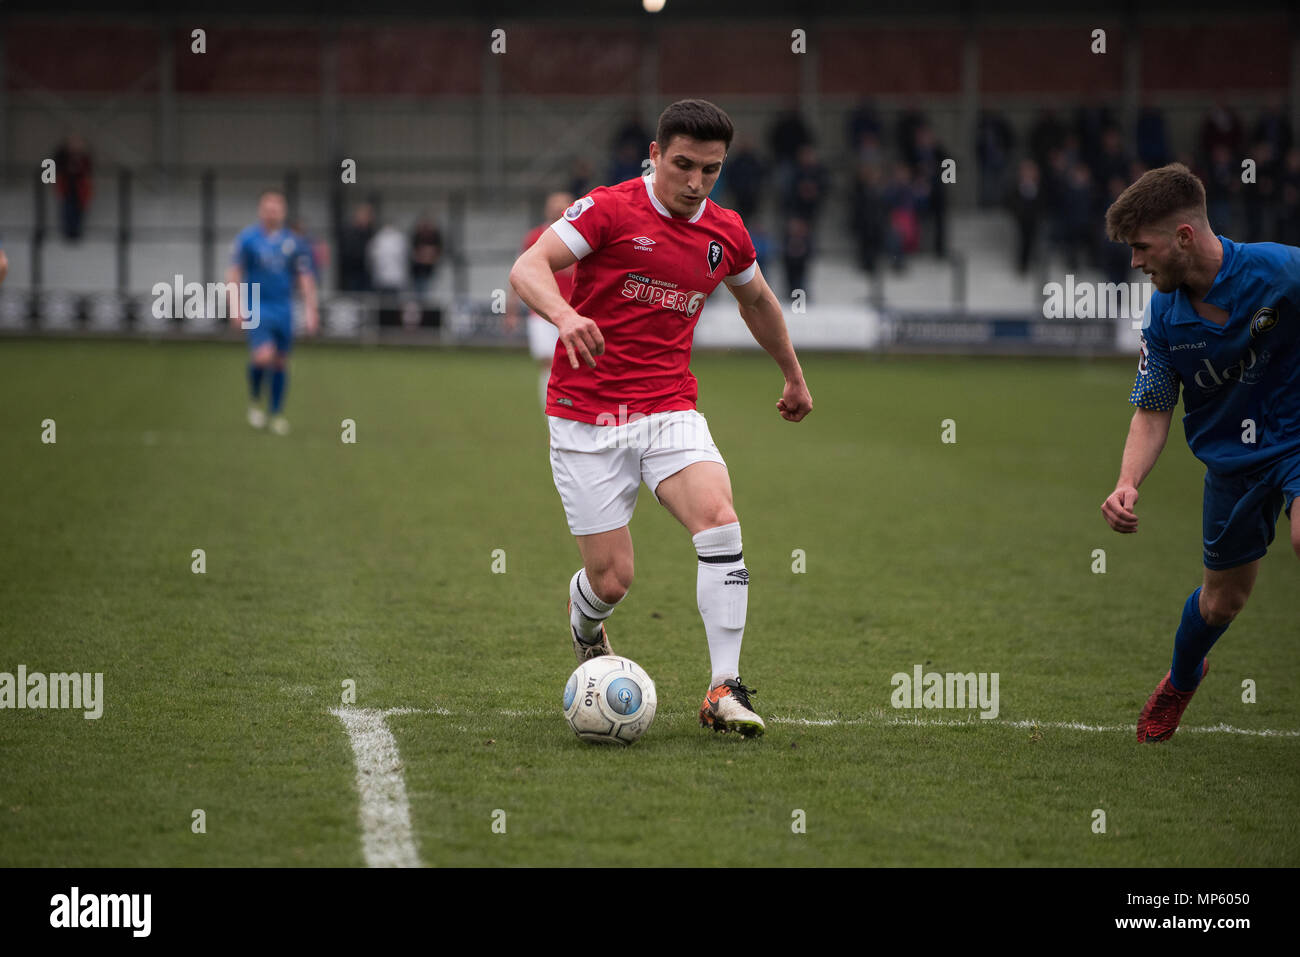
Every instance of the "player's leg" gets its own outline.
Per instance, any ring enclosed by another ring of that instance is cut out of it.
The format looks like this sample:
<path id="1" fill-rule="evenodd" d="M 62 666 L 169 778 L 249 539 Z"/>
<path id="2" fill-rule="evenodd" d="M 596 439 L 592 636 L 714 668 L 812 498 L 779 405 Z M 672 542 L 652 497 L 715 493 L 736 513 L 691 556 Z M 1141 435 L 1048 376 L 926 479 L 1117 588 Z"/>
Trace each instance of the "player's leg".
<path id="1" fill-rule="evenodd" d="M 599 655 L 612 653 L 605 624 L 630 587 L 634 572 L 632 542 L 628 525 L 632 516 L 641 479 L 637 450 L 604 445 L 605 432 L 592 424 L 548 416 L 552 474 L 565 511 L 567 521 L 582 556 L 583 565 L 570 579 L 568 601 L 569 624 L 575 655 L 580 662 Z"/>
<path id="2" fill-rule="evenodd" d="M 1291 539 L 1292 546 L 1297 558 L 1300 558 L 1300 509 L 1296 509 L 1292 508 L 1290 511 Z"/>
<path id="3" fill-rule="evenodd" d="M 289 424 L 283 413 L 283 406 L 288 384 L 288 361 L 292 346 L 292 336 L 291 325 L 287 322 L 283 324 L 272 324 L 272 331 L 275 338 L 275 351 L 270 370 L 270 396 L 269 403 L 270 427 L 276 434 L 285 435 L 289 433 Z"/>
<path id="4" fill-rule="evenodd" d="M 708 641 L 712 669 L 711 688 L 738 677 L 739 659 L 747 613 L 748 573 L 744 562 L 741 529 L 733 504 L 729 476 L 725 466 L 706 460 L 689 465 L 658 483 L 655 493 L 660 502 L 691 533 L 697 556 L 697 603 Z"/>
<path id="5" fill-rule="evenodd" d="M 626 595 L 634 577 L 634 558 L 631 536 L 627 525 L 617 529 L 595 534 L 575 536 L 584 565 L 571 577 L 569 611 L 575 651 L 580 660 L 612 653 L 604 623 Z"/>
<path id="6" fill-rule="evenodd" d="M 697 556 L 697 604 L 706 632 L 712 671 L 709 689 L 700 712 L 701 724 L 722 731 L 738 731 L 747 736 L 761 734 L 765 727 L 748 698 L 753 693 L 739 679 L 739 658 L 746 621 L 749 575 L 744 562 L 740 523 L 734 508 L 729 475 L 699 413 L 670 413 L 669 423 L 680 424 L 680 435 L 672 435 L 673 428 L 653 428 L 649 452 L 643 460 L 643 471 L 651 477 L 669 472 L 651 486 L 658 500 L 691 533 Z"/>
<path id="7" fill-rule="evenodd" d="M 248 377 L 250 396 L 248 415 L 249 424 L 256 428 L 263 428 L 267 422 L 266 412 L 261 408 L 261 395 L 263 383 L 274 361 L 275 353 L 274 343 L 266 335 L 254 336 L 255 329 L 249 331 L 250 354 L 248 369 Z"/>
<path id="8" fill-rule="evenodd" d="M 1207 471 L 1203 502 L 1204 576 L 1202 585 L 1186 599 L 1175 639 L 1171 668 L 1152 693 L 1140 713 L 1137 728 L 1139 742 L 1165 741 L 1175 733 L 1187 706 L 1209 667 L 1205 657 L 1244 607 L 1256 580 L 1259 561 L 1271 544 L 1282 503 L 1282 491 L 1261 476 L 1225 477 Z"/>
<path id="9" fill-rule="evenodd" d="M 1224 569 L 1205 568 L 1203 584 L 1188 597 L 1176 635 L 1171 669 L 1150 696 L 1139 716 L 1137 727 L 1138 740 L 1142 742 L 1166 741 L 1176 730 L 1186 708 L 1209 669 L 1207 654 L 1244 607 L 1257 577 L 1259 563 L 1257 559 L 1242 565 Z"/>

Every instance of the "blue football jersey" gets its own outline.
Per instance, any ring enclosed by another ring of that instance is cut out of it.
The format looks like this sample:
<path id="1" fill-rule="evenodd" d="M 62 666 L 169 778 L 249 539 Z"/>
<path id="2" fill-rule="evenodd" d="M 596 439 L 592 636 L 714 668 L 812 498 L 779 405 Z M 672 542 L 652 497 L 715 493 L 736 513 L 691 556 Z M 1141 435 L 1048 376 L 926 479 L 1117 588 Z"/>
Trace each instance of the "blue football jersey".
<path id="1" fill-rule="evenodd" d="M 1221 236 L 1223 262 L 1204 301 L 1230 313 L 1223 327 L 1197 315 L 1181 287 L 1173 293 L 1153 293 L 1144 317 L 1141 356 L 1130 403 L 1145 410 L 1168 411 L 1176 406 L 1181 385 L 1185 414 L 1182 421 L 1191 452 L 1212 471 L 1225 475 L 1257 469 L 1300 449 L 1300 248 L 1273 243 L 1238 244 Z"/>
<path id="2" fill-rule="evenodd" d="M 241 268 L 244 283 L 257 283 L 259 288 L 261 320 L 273 322 L 288 322 L 292 315 L 292 295 L 297 275 L 312 272 L 311 253 L 306 243 L 295 234 L 283 228 L 271 233 L 264 233 L 260 225 L 255 224 L 244 229 L 237 237 L 233 245 L 231 263 Z"/>

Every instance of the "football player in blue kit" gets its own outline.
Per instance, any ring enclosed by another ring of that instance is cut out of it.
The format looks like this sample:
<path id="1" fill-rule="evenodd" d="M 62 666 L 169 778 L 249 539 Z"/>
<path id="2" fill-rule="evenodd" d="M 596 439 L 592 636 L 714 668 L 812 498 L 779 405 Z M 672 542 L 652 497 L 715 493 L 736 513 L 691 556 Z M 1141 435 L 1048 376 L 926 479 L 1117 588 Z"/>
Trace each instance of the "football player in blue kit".
<path id="1" fill-rule="evenodd" d="M 1207 669 L 1206 654 L 1245 606 L 1283 508 L 1289 517 L 1291 546 L 1300 557 L 1300 510 L 1291 510 L 1300 487 L 1300 248 L 1272 243 L 1238 243 L 1215 234 L 1208 223 L 1204 186 L 1183 164 L 1174 164 L 1148 171 L 1120 195 L 1106 214 L 1108 238 L 1131 246 L 1133 266 L 1150 275 L 1155 290 L 1144 317 L 1141 356 L 1130 402 L 1135 408 L 1116 487 L 1101 506 L 1105 519 L 1116 532 L 1136 533 L 1138 489 L 1163 449 L 1181 389 L 1186 439 L 1193 454 L 1206 466 L 1203 505 L 1203 582 L 1186 600 L 1174 641 L 1172 664 L 1140 713 L 1136 729 L 1139 742 L 1169 740 Z"/>
<path id="2" fill-rule="evenodd" d="M 229 314 L 233 323 L 246 329 L 250 353 L 248 376 L 250 391 L 249 424 L 259 429 L 269 424 L 272 431 L 283 436 L 290 430 L 282 411 L 288 380 L 287 360 L 293 344 L 292 294 L 296 284 L 303 298 L 304 316 L 308 334 L 315 334 L 318 326 L 317 290 L 310 247 L 305 240 L 284 227 L 287 207 L 284 194 L 273 189 L 262 192 L 258 205 L 258 222 L 244 229 L 235 240 L 227 280 L 231 285 Z M 269 405 L 265 413 L 260 406 L 262 385 L 269 372 Z M 245 282 L 257 292 L 245 295 L 238 286 Z"/>

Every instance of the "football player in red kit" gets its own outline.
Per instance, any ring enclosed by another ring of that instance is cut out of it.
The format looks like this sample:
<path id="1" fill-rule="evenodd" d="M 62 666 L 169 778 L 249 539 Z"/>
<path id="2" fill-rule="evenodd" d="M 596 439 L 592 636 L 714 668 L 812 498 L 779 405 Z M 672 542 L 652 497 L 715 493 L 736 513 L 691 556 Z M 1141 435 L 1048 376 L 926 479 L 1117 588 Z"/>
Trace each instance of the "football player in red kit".
<path id="1" fill-rule="evenodd" d="M 755 340 L 773 357 L 785 378 L 777 413 L 795 423 L 811 412 L 812 402 L 777 299 L 760 272 L 753 244 L 739 215 L 708 200 L 733 137 L 731 118 L 714 104 L 696 99 L 676 102 L 662 113 L 649 153 L 653 174 L 593 190 L 573 203 L 516 262 L 509 275 L 513 288 L 531 309 L 557 327 L 559 341 L 548 384 L 546 405 L 553 477 L 584 564 L 569 582 L 569 612 L 572 643 L 579 661 L 612 652 L 605 624 L 633 581 L 633 545 L 628 527 L 641 481 L 690 533 L 697 553 L 697 600 L 709 647 L 713 675 L 699 715 L 703 726 L 753 737 L 765 727 L 739 677 L 739 656 L 746 618 L 748 579 L 728 472 L 703 416 L 696 410 L 697 383 L 689 368 L 694 330 L 703 304 L 719 283 L 725 282 Z M 553 274 L 576 263 L 574 286 L 566 302 Z"/>

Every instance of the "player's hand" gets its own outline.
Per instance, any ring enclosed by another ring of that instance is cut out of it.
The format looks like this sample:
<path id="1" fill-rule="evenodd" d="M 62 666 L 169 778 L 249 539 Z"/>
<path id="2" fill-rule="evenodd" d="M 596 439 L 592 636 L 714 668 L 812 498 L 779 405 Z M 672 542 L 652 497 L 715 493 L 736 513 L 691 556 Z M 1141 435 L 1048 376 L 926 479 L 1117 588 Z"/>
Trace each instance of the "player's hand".
<path id="1" fill-rule="evenodd" d="M 604 339 L 595 321 L 574 312 L 568 316 L 561 318 L 557 324 L 559 339 L 564 345 L 572 369 L 579 369 L 579 358 L 589 367 L 594 368 L 596 364 L 594 356 L 604 353 Z"/>
<path id="2" fill-rule="evenodd" d="M 1138 490 L 1134 486 L 1123 485 L 1116 488 L 1101 506 L 1102 514 L 1112 529 L 1121 533 L 1133 533 L 1137 531 L 1139 521 L 1134 509 L 1139 496 Z"/>
<path id="3" fill-rule="evenodd" d="M 796 381 L 787 381 L 784 388 L 782 398 L 776 404 L 777 409 L 781 416 L 788 421 L 797 422 L 803 419 L 808 413 L 812 411 L 813 405 L 810 393 L 804 381 L 801 379 Z"/>

